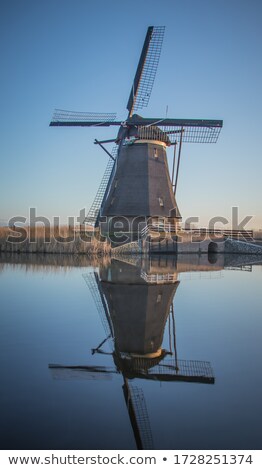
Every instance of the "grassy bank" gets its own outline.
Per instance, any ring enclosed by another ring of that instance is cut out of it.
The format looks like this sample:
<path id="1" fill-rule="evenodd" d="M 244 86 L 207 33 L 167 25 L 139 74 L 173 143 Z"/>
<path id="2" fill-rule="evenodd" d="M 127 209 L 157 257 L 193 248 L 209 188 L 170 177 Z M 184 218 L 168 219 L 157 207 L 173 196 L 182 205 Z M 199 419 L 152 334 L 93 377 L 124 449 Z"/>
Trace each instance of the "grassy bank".
<path id="1" fill-rule="evenodd" d="M 110 253 L 111 247 L 107 241 L 103 242 L 103 241 L 91 236 L 89 232 L 79 234 L 74 232 L 72 228 L 67 226 L 46 228 L 44 227 L 31 227 L 27 226 L 13 230 L 7 227 L 0 227 L 0 251 L 7 253 L 36 253 L 59 254 L 77 254 L 100 255 L 105 255 Z"/>

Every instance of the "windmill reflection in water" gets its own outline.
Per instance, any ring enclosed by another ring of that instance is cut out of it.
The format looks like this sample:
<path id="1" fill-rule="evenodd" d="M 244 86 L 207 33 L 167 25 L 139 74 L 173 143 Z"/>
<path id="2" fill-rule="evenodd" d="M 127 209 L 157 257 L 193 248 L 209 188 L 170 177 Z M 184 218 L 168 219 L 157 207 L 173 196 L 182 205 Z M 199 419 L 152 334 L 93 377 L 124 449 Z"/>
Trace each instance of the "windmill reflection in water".
<path id="1" fill-rule="evenodd" d="M 174 308 L 174 296 L 179 285 L 178 274 L 175 261 L 162 266 L 151 261 L 141 264 L 141 258 L 113 259 L 109 266 L 100 268 L 98 272 L 87 273 L 83 276 L 90 290 L 106 334 L 105 338 L 97 347 L 92 350 L 92 354 L 112 355 L 114 367 L 80 365 L 67 365 L 49 364 L 54 378 L 78 378 L 82 375 L 88 374 L 91 378 L 101 377 L 105 378 L 114 373 L 123 375 L 123 391 L 136 443 L 138 449 L 154 449 L 153 439 L 145 399 L 142 389 L 132 384 L 132 379 L 138 379 L 173 382 L 178 381 L 214 384 L 213 372 L 209 362 L 188 360 L 179 360 L 177 356 Z M 166 326 L 168 330 L 168 349 L 163 349 L 162 344 Z M 110 344 L 109 350 L 103 349 Z"/>

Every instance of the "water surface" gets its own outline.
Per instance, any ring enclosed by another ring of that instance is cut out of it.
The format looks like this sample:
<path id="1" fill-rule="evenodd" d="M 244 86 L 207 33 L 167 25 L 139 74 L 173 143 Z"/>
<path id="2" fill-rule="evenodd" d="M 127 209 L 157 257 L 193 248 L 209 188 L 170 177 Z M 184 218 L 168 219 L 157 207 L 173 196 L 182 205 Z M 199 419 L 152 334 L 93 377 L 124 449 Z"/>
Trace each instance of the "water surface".
<path id="1" fill-rule="evenodd" d="M 141 260 L 137 258 L 91 261 L 83 257 L 21 255 L 1 258 L 0 267 L 0 294 L 1 304 L 0 325 L 1 353 L 0 357 L 1 377 L 0 403 L 1 409 L 1 448 L 6 449 L 135 449 L 139 447 L 161 449 L 260 449 L 262 440 L 262 380 L 260 372 L 262 347 L 261 335 L 262 329 L 261 301 L 262 267 L 258 258 L 234 257 L 209 259 L 204 256 L 157 257 Z M 57 364 L 66 368 L 49 368 L 50 364 Z"/>

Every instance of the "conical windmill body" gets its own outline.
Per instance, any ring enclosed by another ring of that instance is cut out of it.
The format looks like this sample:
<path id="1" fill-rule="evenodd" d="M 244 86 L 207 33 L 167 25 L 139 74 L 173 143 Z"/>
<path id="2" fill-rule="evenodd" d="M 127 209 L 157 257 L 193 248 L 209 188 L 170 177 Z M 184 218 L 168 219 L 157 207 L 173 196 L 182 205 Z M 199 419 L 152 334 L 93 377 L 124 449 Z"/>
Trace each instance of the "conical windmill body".
<path id="1" fill-rule="evenodd" d="M 117 260 L 113 259 L 109 267 L 100 268 L 100 284 L 101 292 L 106 300 L 115 337 L 117 341 L 117 349 L 122 353 L 127 354 L 132 358 L 154 359 L 164 356 L 161 348 L 165 326 L 179 281 L 176 280 L 166 284 L 148 283 L 141 275 L 141 269 L 140 265 L 136 266 Z"/>
<path id="2" fill-rule="evenodd" d="M 125 121 L 115 121 L 115 114 L 80 113 L 57 110 L 50 124 L 52 126 L 119 126 L 118 136 L 113 139 L 102 141 L 94 141 L 106 151 L 110 158 L 95 199 L 85 220 L 89 224 L 100 227 L 102 233 L 109 234 L 116 231 L 137 234 L 149 220 L 155 219 L 163 223 L 169 223 L 175 228 L 181 219 L 175 196 L 182 142 L 189 142 L 212 143 L 216 142 L 223 124 L 222 120 L 147 118 L 143 118 L 137 113 L 148 104 L 158 65 L 164 34 L 164 27 L 150 27 L 148 29 L 127 105 L 128 115 Z M 174 164 L 171 178 L 168 168 L 166 148 L 174 144 L 174 162 L 176 146 L 178 146 L 177 176 L 174 184 Z M 113 154 L 104 148 L 104 144 L 115 141 L 117 148 Z"/>
<path id="3" fill-rule="evenodd" d="M 129 136 L 124 139 L 120 149 L 112 183 L 108 189 L 108 194 L 101 208 L 101 224 L 102 230 L 111 233 L 117 232 L 118 225 L 124 233 L 136 233 L 143 228 L 145 224 L 150 218 L 154 219 L 169 220 L 170 223 L 174 224 L 180 220 L 180 215 L 176 202 L 169 174 L 166 151 L 167 143 L 164 135 L 159 135 L 158 140 L 152 140 L 158 136 L 153 135 L 153 128 L 138 129 L 135 127 L 130 129 Z M 142 119 L 135 114 L 132 119 Z M 163 134 L 156 129 L 156 133 Z"/>

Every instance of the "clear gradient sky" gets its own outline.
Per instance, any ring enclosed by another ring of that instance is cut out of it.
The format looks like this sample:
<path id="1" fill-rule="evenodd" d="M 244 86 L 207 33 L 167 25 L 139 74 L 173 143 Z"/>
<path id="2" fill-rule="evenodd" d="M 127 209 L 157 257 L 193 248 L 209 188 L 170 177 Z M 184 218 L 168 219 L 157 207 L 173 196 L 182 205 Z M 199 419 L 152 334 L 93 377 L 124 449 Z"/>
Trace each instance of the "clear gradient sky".
<path id="1" fill-rule="evenodd" d="M 121 0 L 1 0 L 0 25 L 1 75 L 0 203 L 0 219 L 8 219 L 14 215 L 28 216 L 29 207 L 36 207 L 38 214 L 51 218 L 59 215 L 64 222 L 68 216 L 77 216 L 81 208 L 89 209 L 107 162 L 107 155 L 93 143 L 94 139 L 114 138 L 114 129 L 80 128 L 49 128 L 53 108 L 99 112 L 117 112 L 118 119 L 125 119 L 127 101 L 148 25 L 166 25 L 166 31 L 158 70 L 149 105 L 141 114 L 146 117 L 164 117 L 168 106 L 168 117 L 183 118 L 224 119 L 224 125 L 217 144 L 184 144 L 177 193 L 177 200 L 183 217 L 200 216 L 200 225 L 205 225 L 210 217 L 219 215 L 230 218 L 231 206 L 239 206 L 240 216 L 255 215 L 249 227 L 262 228 L 262 169 L 261 146 L 262 72 L 262 0 L 135 0 L 131 2 Z"/>

